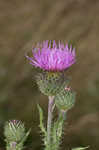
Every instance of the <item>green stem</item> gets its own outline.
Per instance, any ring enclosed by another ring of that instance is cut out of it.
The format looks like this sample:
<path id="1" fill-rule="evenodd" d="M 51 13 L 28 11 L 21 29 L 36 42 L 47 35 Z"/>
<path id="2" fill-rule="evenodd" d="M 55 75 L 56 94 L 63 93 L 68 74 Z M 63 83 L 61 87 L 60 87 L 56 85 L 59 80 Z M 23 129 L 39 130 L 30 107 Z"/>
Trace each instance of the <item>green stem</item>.
<path id="1" fill-rule="evenodd" d="M 49 100 L 48 109 L 48 115 L 47 128 L 47 139 L 48 145 L 51 145 L 51 129 L 52 119 L 52 115 L 54 102 L 54 96 L 49 96 Z"/>

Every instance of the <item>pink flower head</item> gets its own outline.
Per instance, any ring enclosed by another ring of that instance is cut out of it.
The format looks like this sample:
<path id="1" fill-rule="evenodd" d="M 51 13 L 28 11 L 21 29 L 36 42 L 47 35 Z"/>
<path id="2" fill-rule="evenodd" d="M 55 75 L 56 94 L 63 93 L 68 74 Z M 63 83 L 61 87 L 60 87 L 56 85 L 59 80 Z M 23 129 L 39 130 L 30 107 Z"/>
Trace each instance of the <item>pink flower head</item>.
<path id="1" fill-rule="evenodd" d="M 37 44 L 37 48 L 33 48 L 32 54 L 33 52 L 33 57 L 26 56 L 27 58 L 33 66 L 38 67 L 44 70 L 49 71 L 62 71 L 66 69 L 71 66 L 71 65 L 75 63 L 75 49 L 70 46 L 70 49 L 67 43 L 66 45 L 65 45 L 59 41 L 57 45 L 54 39 L 53 44 L 51 43 L 52 42 L 47 40 L 42 43 Z"/>

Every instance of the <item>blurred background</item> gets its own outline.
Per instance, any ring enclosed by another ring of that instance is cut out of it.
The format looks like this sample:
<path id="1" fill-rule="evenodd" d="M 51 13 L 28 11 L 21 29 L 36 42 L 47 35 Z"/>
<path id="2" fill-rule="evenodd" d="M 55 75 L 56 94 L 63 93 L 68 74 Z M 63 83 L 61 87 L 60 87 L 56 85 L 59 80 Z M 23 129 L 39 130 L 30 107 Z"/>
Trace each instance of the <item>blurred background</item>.
<path id="1" fill-rule="evenodd" d="M 39 91 L 35 83 L 34 79 L 35 73 L 35 69 L 30 65 L 28 63 L 24 56 L 29 52 L 31 52 L 32 48 L 34 42 L 49 39 L 63 40 L 65 42 L 73 42 L 76 48 L 77 60 L 76 64 L 71 67 L 67 72 L 67 76 L 72 77 L 71 84 L 77 93 L 76 100 L 76 104 L 74 108 L 68 112 L 67 122 L 65 125 L 65 132 L 61 148 L 69 150 L 73 147 L 84 146 L 90 146 L 89 150 L 99 150 L 99 0 L 32 0 L 8 0 L 0 0 L 0 136 L 0 149 L 4 149 L 5 144 L 3 141 L 3 126 L 5 122 L 10 119 L 15 119 L 22 120 L 25 124 L 27 129 L 31 127 L 32 131 L 30 137 L 27 142 L 26 150 L 38 150 L 43 149 L 43 145 L 41 140 L 40 131 L 38 126 L 39 122 L 38 110 L 36 106 L 38 102 L 43 108 L 45 112 L 45 122 L 47 118 L 47 105 L 48 101 L 46 96 L 42 95 Z"/>

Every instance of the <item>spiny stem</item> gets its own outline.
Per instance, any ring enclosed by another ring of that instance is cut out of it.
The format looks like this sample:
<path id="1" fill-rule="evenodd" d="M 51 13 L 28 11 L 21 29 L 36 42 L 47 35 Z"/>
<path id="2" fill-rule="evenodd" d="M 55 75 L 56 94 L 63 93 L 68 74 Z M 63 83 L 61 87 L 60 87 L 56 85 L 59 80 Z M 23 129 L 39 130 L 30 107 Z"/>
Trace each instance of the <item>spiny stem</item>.
<path id="1" fill-rule="evenodd" d="M 47 141 L 50 146 L 51 136 L 51 129 L 52 119 L 52 115 L 54 102 L 54 96 L 49 96 L 48 110 L 48 115 L 47 128 Z"/>

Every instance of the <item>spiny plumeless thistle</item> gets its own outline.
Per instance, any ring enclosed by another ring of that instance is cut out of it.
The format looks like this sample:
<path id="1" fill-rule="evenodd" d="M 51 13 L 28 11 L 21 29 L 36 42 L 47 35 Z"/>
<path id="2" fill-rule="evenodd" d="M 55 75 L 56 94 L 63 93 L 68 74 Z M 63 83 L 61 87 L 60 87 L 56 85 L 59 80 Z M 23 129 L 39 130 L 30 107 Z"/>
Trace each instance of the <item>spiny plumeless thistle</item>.
<path id="1" fill-rule="evenodd" d="M 75 50 L 76 49 L 71 47 L 73 46 L 66 44 L 67 45 L 63 44 L 60 40 L 57 44 L 55 40 L 53 41 L 46 40 L 41 43 L 37 43 L 37 44 L 34 48 L 33 46 L 32 54 L 33 56 L 32 57 L 26 56 L 26 57 L 29 61 L 30 64 L 34 67 L 41 69 L 41 72 L 36 74 L 36 81 L 39 88 L 41 92 L 49 97 L 48 110 L 47 131 L 45 127 L 44 128 L 43 119 L 43 114 L 42 110 L 40 106 L 38 107 L 40 115 L 40 127 L 42 132 L 44 136 L 44 140 L 45 150 L 58 150 L 59 148 L 61 138 L 63 129 L 63 124 L 65 120 L 64 117 L 65 119 L 64 115 L 66 115 L 67 110 L 71 109 L 74 104 L 75 100 L 74 101 L 75 97 L 74 92 L 73 94 L 71 90 L 65 90 L 66 87 L 67 89 L 68 82 L 69 81 L 65 79 L 64 72 L 71 66 L 76 62 Z M 57 121 L 53 121 L 53 111 L 56 105 L 57 109 L 58 107 L 58 112 L 59 112 Z M 64 86 L 65 84 L 65 88 Z"/>

